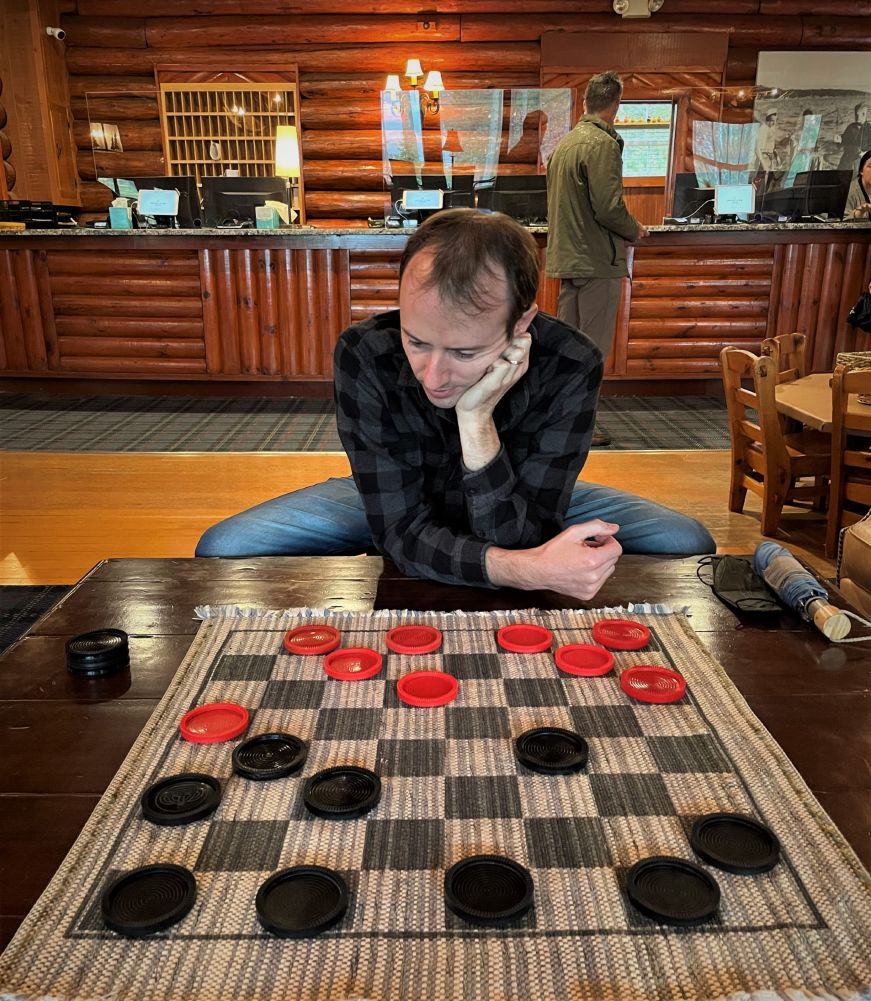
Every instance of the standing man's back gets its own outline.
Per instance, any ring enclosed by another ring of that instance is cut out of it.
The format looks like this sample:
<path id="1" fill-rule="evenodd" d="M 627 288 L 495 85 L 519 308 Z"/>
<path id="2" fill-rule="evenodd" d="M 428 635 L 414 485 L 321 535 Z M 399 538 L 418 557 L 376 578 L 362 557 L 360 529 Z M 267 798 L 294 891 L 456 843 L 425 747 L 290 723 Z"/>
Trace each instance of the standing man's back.
<path id="1" fill-rule="evenodd" d="M 625 245 L 647 235 L 647 230 L 629 212 L 623 200 L 622 169 L 622 139 L 613 127 L 622 95 L 622 84 L 616 72 L 606 72 L 591 78 L 584 97 L 585 114 L 556 147 L 548 163 L 548 215 L 547 276 L 560 278 L 559 319 L 584 331 L 606 356 L 611 348 L 619 303 L 621 281 L 627 274 Z M 597 432 L 592 444 L 608 444 L 606 437 Z"/>

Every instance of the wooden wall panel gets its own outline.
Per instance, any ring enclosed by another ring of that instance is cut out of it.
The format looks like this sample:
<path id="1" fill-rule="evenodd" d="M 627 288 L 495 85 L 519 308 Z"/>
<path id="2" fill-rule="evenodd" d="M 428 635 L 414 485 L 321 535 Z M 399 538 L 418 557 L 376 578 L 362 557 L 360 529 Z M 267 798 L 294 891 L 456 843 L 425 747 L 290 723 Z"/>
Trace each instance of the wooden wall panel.
<path id="1" fill-rule="evenodd" d="M 404 241 L 402 235 L 300 236 L 227 240 L 181 235 L 160 240 L 96 233 L 91 237 L 55 239 L 35 235 L 18 238 L 13 249 L 0 249 L 0 363 L 7 373 L 239 381 L 329 382 L 334 341 L 350 323 L 395 306 L 398 295 L 398 264 Z M 814 370 L 830 369 L 838 349 L 866 349 L 871 338 L 854 336 L 845 316 L 871 276 L 871 241 L 862 229 L 808 232 L 656 233 L 629 250 L 633 280 L 624 282 L 614 349 L 606 365 L 609 380 L 704 379 L 716 385 L 719 349 L 729 343 L 756 350 L 763 336 L 799 330 L 809 335 Z M 544 312 L 556 313 L 559 282 L 544 278 L 544 237 L 538 236 L 542 271 L 538 304 Z"/>
<path id="2" fill-rule="evenodd" d="M 87 374 L 134 373 L 181 376 L 205 373 L 205 354 L 201 295 L 195 251 L 139 251 L 112 255 L 107 249 L 85 254 L 49 250 L 42 252 L 47 290 L 44 306 L 52 312 L 56 334 L 57 368 L 63 372 Z"/>
<path id="3" fill-rule="evenodd" d="M 44 260 L 44 256 L 30 249 L 0 250 L 0 359 L 4 368 L 26 372 L 45 372 L 58 367 L 57 341 Z"/>
<path id="4" fill-rule="evenodd" d="M 724 346 L 734 344 L 756 352 L 767 330 L 767 316 L 773 257 L 772 249 L 722 245 L 722 243 L 702 244 L 693 248 L 668 248 L 642 243 L 634 248 L 632 289 L 627 322 L 618 325 L 616 355 L 625 354 L 625 369 L 615 368 L 614 375 L 634 377 L 679 377 L 687 374 L 716 376 L 719 371 L 719 354 Z M 619 343 L 625 339 L 625 349 Z"/>
<path id="5" fill-rule="evenodd" d="M 393 251 L 376 251 L 354 250 L 350 256 L 350 301 L 352 322 L 358 322 L 371 315 L 398 307 L 399 264 L 401 249 Z M 557 311 L 559 288 L 559 280 L 546 278 L 545 269 L 545 254 L 543 244 L 540 251 L 539 293 L 536 300 L 541 311 L 555 315 Z"/>
<path id="6" fill-rule="evenodd" d="M 871 279 L 871 256 L 867 240 L 848 237 L 841 241 L 819 241 L 781 247 L 773 259 L 769 335 L 797 331 L 806 334 L 809 340 L 808 349 L 813 371 L 831 370 L 836 353 L 840 350 L 863 349 L 864 341 L 856 342 L 853 329 L 846 322 L 846 316 L 861 291 Z"/>
<path id="7" fill-rule="evenodd" d="M 386 72 L 402 72 L 407 56 L 418 55 L 426 69 L 440 69 L 450 90 L 539 85 L 542 33 L 575 33 L 588 49 L 609 40 L 678 37 L 690 34 L 729 39 L 724 73 L 682 80 L 683 89 L 708 81 L 716 93 L 724 81 L 737 85 L 753 82 L 759 49 L 817 47 L 829 41 L 851 49 L 871 48 L 871 20 L 862 12 L 868 0 L 807 3 L 800 0 L 722 0 L 713 11 L 708 0 L 670 0 L 665 9 L 649 19 L 619 19 L 606 0 L 480 0 L 445 0 L 438 13 L 423 14 L 411 0 L 380 0 L 364 10 L 351 0 L 311 0 L 302 7 L 287 0 L 266 0 L 246 5 L 244 16 L 231 0 L 209 0 L 184 13 L 166 0 L 150 3 L 147 18 L 135 0 L 79 0 L 76 14 L 65 17 L 67 55 L 83 205 L 92 212 L 104 212 L 110 194 L 94 182 L 97 175 L 111 173 L 155 174 L 164 171 L 153 79 L 154 65 L 182 62 L 187 68 L 264 64 L 300 68 L 301 136 L 308 221 L 316 225 L 360 224 L 383 211 L 383 198 L 371 197 L 382 190 L 378 94 Z M 749 104 L 721 110 L 718 93 L 710 100 L 695 92 L 680 139 L 686 168 L 693 119 L 722 116 L 737 121 L 750 120 Z M 126 151 L 116 158 L 91 153 L 84 96 L 88 94 L 93 119 L 120 122 Z M 440 138 L 435 121 L 427 121 L 424 142 L 426 162 L 432 166 L 440 162 Z M 507 164 L 535 171 L 536 149 L 523 147 L 504 154 Z M 643 220 L 658 221 L 661 205 L 647 193 L 638 195 L 636 209 Z M 682 68 L 677 66 L 669 85 L 676 86 Z M 649 79 L 654 90 L 664 85 L 661 79 Z"/>
<path id="8" fill-rule="evenodd" d="M 205 346 L 206 370 L 216 376 L 265 377 L 330 379 L 332 351 L 339 334 L 352 321 L 347 280 L 347 251 L 235 248 L 200 250 L 199 257 L 206 329 Z"/>

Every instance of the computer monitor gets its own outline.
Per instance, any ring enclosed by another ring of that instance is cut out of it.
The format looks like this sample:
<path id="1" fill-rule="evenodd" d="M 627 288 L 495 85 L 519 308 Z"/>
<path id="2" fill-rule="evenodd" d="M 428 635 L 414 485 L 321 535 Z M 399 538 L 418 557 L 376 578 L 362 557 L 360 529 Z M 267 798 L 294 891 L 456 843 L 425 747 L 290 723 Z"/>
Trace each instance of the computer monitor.
<path id="1" fill-rule="evenodd" d="M 473 176 L 469 174 L 453 174 L 449 181 L 444 174 L 423 174 L 419 177 L 413 174 L 396 174 L 391 178 L 391 214 L 401 217 L 423 219 L 441 208 L 469 208 L 473 206 Z M 419 191 L 431 193 L 431 197 L 423 196 L 416 200 L 414 193 Z M 440 198 L 436 193 L 441 192 Z"/>
<path id="2" fill-rule="evenodd" d="M 202 177 L 204 225 L 212 227 L 243 224 L 256 225 L 256 208 L 265 204 L 267 200 L 287 204 L 287 185 L 284 178 L 251 176 L 245 177 Z"/>
<path id="3" fill-rule="evenodd" d="M 814 170 L 797 173 L 792 187 L 765 192 L 758 207 L 763 214 L 782 216 L 792 220 L 822 216 L 835 220 L 842 218 L 853 174 L 850 170 Z"/>
<path id="4" fill-rule="evenodd" d="M 135 185 L 137 191 L 156 189 L 173 191 L 177 189 L 179 193 L 178 212 L 177 216 L 154 216 L 158 226 L 174 227 L 185 228 L 198 227 L 202 224 L 199 199 L 195 177 L 190 174 L 180 176 L 138 176 L 126 178 Z"/>
<path id="5" fill-rule="evenodd" d="M 545 174 L 499 175 L 490 181 L 481 182 L 477 187 L 477 205 L 480 209 L 503 213 L 526 223 L 543 223 L 547 221 L 547 178 Z"/>
<path id="6" fill-rule="evenodd" d="M 699 186 L 697 176 L 694 171 L 675 174 L 675 185 L 671 217 L 675 219 L 680 219 L 713 217 L 715 192 L 713 188 Z"/>

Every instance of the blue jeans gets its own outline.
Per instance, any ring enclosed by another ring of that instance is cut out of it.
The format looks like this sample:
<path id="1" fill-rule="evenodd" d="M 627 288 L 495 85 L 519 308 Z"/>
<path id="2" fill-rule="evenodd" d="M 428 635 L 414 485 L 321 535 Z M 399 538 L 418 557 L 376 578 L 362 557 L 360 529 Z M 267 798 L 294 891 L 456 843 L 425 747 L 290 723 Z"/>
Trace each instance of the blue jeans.
<path id="1" fill-rule="evenodd" d="M 199 557 L 243 557 L 267 555 L 349 555 L 376 551 L 356 485 L 351 477 L 333 479 L 277 497 L 227 519 L 208 529 L 198 543 L 195 555 Z M 597 518 L 621 525 L 617 537 L 626 553 L 688 555 L 714 553 L 716 546 L 713 538 L 699 522 L 663 506 L 615 489 L 580 481 L 574 489 L 564 521 L 566 526 Z"/>

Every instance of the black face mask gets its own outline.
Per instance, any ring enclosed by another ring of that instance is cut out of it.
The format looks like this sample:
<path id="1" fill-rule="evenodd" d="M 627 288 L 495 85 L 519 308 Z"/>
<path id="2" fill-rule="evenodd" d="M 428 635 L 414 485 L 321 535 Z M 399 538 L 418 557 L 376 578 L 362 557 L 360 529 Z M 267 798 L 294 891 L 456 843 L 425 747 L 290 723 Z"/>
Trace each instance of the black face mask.
<path id="1" fill-rule="evenodd" d="M 754 570 L 749 560 L 726 555 L 707 557 L 699 562 L 697 573 L 700 579 L 711 587 L 718 598 L 735 611 L 742 612 L 770 613 L 782 611 L 782 606 L 764 580 Z M 702 569 L 711 567 L 712 579 L 702 576 Z"/>

